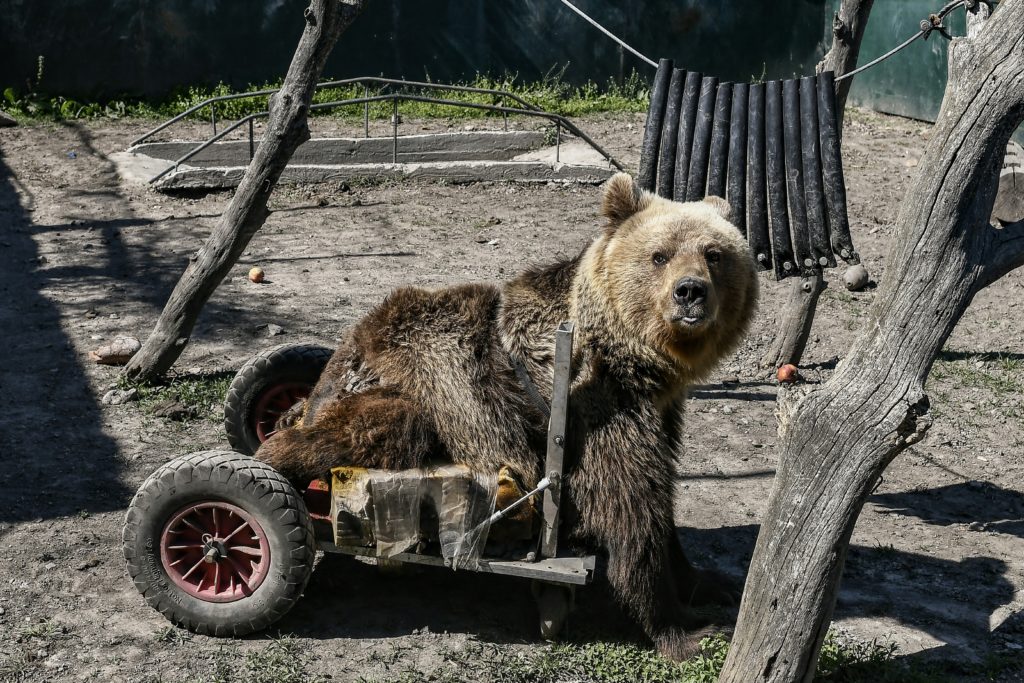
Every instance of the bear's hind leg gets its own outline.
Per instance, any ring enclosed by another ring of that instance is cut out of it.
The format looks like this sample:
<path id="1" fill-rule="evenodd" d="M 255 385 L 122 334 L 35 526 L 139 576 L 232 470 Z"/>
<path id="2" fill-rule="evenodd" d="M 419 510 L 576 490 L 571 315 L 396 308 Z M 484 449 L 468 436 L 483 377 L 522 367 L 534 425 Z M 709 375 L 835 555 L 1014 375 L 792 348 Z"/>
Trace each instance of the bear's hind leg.
<path id="1" fill-rule="evenodd" d="M 420 467 L 429 457 L 439 455 L 440 444 L 430 419 L 415 403 L 393 388 L 376 386 L 359 393 L 347 395 L 320 407 L 313 422 L 282 430 L 261 445 L 254 457 L 272 466 L 302 490 L 314 479 L 327 478 L 332 467 L 349 466 L 396 470 Z"/>

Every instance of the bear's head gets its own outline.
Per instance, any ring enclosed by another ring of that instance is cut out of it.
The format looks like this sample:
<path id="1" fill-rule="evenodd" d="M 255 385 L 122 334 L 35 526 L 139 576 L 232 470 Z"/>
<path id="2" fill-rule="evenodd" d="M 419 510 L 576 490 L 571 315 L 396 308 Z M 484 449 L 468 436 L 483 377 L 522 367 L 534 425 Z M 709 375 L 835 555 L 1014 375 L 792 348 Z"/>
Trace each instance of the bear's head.
<path id="1" fill-rule="evenodd" d="M 725 200 L 717 197 L 686 203 L 674 202 L 640 190 L 629 175 L 620 172 L 608 181 L 604 194 L 602 212 L 609 222 L 604 235 L 594 243 L 588 268 L 599 296 L 614 307 L 619 331 L 673 359 L 691 381 L 708 373 L 719 359 L 733 350 L 743 337 L 754 312 L 758 295 L 758 281 L 752 254 L 740 231 L 728 221 L 729 207 Z"/>

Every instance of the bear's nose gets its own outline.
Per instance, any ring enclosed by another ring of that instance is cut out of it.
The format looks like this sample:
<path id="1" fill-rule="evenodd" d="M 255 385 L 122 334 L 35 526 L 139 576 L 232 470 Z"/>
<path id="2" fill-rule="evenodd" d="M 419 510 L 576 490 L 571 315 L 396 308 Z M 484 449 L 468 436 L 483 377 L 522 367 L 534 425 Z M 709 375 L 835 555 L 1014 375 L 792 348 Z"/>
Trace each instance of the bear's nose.
<path id="1" fill-rule="evenodd" d="M 677 281 L 674 292 L 674 299 L 678 304 L 685 305 L 693 305 L 703 302 L 706 296 L 707 290 L 707 286 L 705 282 L 699 279 L 691 277 L 687 277 Z"/>

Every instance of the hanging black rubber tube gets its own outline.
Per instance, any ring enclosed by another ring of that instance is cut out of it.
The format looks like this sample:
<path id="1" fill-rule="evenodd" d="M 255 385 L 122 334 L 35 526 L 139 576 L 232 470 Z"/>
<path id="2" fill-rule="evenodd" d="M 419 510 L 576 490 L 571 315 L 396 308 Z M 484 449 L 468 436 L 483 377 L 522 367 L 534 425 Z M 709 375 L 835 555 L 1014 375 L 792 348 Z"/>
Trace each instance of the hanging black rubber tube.
<path id="1" fill-rule="evenodd" d="M 703 77 L 698 102 L 687 185 L 686 201 L 697 201 L 703 199 L 706 195 L 706 184 L 712 132 L 714 117 L 718 79 L 714 77 Z"/>
<path id="2" fill-rule="evenodd" d="M 832 251 L 848 263 L 855 264 L 861 261 L 853 247 L 847 211 L 847 201 L 835 105 L 834 73 L 828 70 L 817 77 L 818 115 L 823 188 L 828 210 Z"/>
<path id="3" fill-rule="evenodd" d="M 667 99 L 657 172 L 657 192 L 661 197 L 672 198 L 673 182 L 675 167 L 676 141 L 680 117 L 680 110 L 684 81 L 687 73 L 681 69 L 673 69 L 671 76 Z"/>
<path id="4" fill-rule="evenodd" d="M 774 268 L 776 280 L 798 273 L 792 244 L 788 210 L 783 122 L 782 85 L 780 81 L 771 81 L 767 83 L 765 108 L 766 130 L 766 155 L 768 198 Z"/>
<path id="5" fill-rule="evenodd" d="M 748 241 L 758 267 L 763 270 L 771 269 L 770 245 L 768 235 L 765 163 L 765 84 L 756 84 L 749 87 L 747 135 L 747 175 Z"/>
<path id="6" fill-rule="evenodd" d="M 798 269 L 807 274 L 813 273 L 815 263 L 812 258 L 809 243 L 806 203 L 805 204 L 800 123 L 800 110 L 799 81 L 793 79 L 783 80 L 783 120 L 787 189 L 789 202 L 791 235 Z"/>
<path id="7" fill-rule="evenodd" d="M 709 160 L 708 165 L 707 189 L 706 194 L 725 198 L 726 193 L 727 171 L 727 158 L 729 150 L 730 118 L 733 84 L 729 83 L 723 83 L 718 88 L 715 103 Z"/>
<path id="8" fill-rule="evenodd" d="M 660 59 L 652 88 L 650 105 L 647 114 L 641 150 L 641 157 L 636 182 L 643 189 L 654 192 L 655 187 L 656 171 L 666 104 L 670 78 L 672 73 L 673 61 L 669 59 Z"/>
<path id="9" fill-rule="evenodd" d="M 816 77 L 802 77 L 799 83 L 803 172 L 806 205 L 811 254 L 816 268 L 835 267 L 836 263 L 829 243 L 828 216 L 825 197 L 823 191 L 818 124 Z"/>
<path id="10" fill-rule="evenodd" d="M 686 78 L 681 108 L 681 115 L 677 138 L 676 161 L 673 197 L 676 201 L 685 201 L 696 115 L 701 85 L 702 75 L 696 72 L 688 72 Z"/>
<path id="11" fill-rule="evenodd" d="M 732 88 L 732 95 L 729 137 L 727 183 L 726 198 L 731 208 L 731 220 L 746 237 L 747 231 L 746 211 L 747 129 L 747 115 L 749 86 L 745 84 L 735 84 Z"/>

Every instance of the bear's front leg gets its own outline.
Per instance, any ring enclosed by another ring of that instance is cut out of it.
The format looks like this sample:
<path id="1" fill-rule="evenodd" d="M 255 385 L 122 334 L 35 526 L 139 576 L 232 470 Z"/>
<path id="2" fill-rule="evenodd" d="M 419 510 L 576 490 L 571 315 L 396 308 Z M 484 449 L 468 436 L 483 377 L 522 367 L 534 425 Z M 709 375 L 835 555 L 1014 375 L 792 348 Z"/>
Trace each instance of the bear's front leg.
<path id="1" fill-rule="evenodd" d="M 608 580 L 620 603 L 629 611 L 653 642 L 658 652 L 664 656 L 679 661 L 693 657 L 700 652 L 700 641 L 716 631 L 707 612 L 686 607 L 679 594 L 667 546 L 652 540 L 648 544 L 631 544 L 627 547 L 609 548 Z"/>

